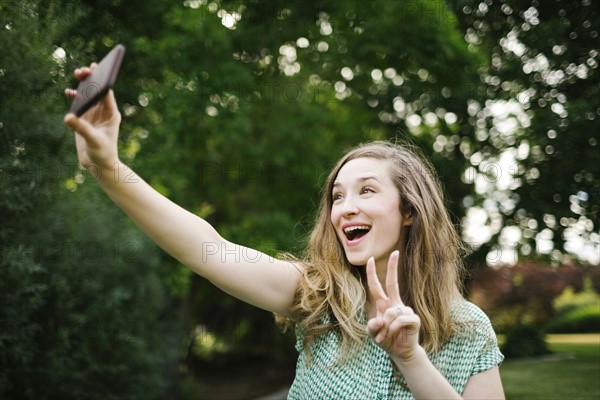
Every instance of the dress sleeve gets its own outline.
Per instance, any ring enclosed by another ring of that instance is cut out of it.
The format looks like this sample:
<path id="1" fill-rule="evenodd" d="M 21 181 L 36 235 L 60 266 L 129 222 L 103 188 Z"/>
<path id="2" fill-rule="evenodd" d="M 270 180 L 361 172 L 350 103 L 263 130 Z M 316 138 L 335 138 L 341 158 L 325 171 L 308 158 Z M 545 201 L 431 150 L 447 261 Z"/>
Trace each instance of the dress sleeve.
<path id="1" fill-rule="evenodd" d="M 504 357 L 499 348 L 496 335 L 494 331 L 490 319 L 480 310 L 478 310 L 476 320 L 477 318 L 477 347 L 480 349 L 472 369 L 471 374 L 472 375 L 482 372 L 502 363 Z"/>
<path id="2" fill-rule="evenodd" d="M 298 353 L 302 353 L 304 349 L 304 333 L 298 325 L 297 324 L 294 326 L 295 330 L 295 349 L 296 349 Z"/>

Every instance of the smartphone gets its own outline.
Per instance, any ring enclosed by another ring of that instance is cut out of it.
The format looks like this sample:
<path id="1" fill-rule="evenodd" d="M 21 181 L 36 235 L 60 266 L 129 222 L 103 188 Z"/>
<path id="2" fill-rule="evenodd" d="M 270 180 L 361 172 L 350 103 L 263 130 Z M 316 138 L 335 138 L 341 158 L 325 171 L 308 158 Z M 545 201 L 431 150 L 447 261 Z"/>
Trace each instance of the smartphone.
<path id="1" fill-rule="evenodd" d="M 89 76 L 80 82 L 69 112 L 73 113 L 79 117 L 83 114 L 107 94 L 114 84 L 125 52 L 125 46 L 118 44 L 98 63 Z"/>

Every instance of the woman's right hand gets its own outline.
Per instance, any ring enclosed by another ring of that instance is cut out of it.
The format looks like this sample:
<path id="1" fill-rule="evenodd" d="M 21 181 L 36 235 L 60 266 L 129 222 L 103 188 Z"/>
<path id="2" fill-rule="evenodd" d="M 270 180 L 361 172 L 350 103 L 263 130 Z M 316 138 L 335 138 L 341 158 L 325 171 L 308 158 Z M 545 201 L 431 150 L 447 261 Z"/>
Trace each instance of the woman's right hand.
<path id="1" fill-rule="evenodd" d="M 74 130 L 79 163 L 84 167 L 99 169 L 98 174 L 103 170 L 117 168 L 119 161 L 117 145 L 119 128 L 122 116 L 118 110 L 113 91 L 111 91 L 79 118 L 74 113 L 68 113 L 64 118 L 64 123 Z M 77 79 L 82 80 L 89 76 L 96 64 L 90 66 L 76 69 L 74 74 Z M 72 99 L 77 92 L 72 89 L 66 89 L 65 94 Z"/>

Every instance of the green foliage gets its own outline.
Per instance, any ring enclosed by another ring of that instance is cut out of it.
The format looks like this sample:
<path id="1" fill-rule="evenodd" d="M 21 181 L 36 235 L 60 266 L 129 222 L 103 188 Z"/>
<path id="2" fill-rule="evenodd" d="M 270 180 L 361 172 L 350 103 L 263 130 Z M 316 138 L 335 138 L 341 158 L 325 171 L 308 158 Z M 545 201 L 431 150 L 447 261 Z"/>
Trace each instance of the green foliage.
<path id="1" fill-rule="evenodd" d="M 0 144 L 0 188 L 2 195 L 0 199 L 0 218 L 3 222 L 0 228 L 0 239 L 5 240 L 15 234 L 14 230 L 26 218 L 29 211 L 42 202 L 52 200 L 58 181 L 74 167 L 64 159 L 64 130 L 61 126 L 60 105 L 66 105 L 60 88 L 65 82 L 60 65 L 52 56 L 56 47 L 54 40 L 64 29 L 56 4 L 41 8 L 39 1 L 13 1 L 0 4 L 1 27 L 0 46 L 3 50 L 0 68 L 0 130 L 2 137 Z"/>
<path id="2" fill-rule="evenodd" d="M 479 127 L 471 143 L 472 165 L 477 170 L 484 172 L 491 165 L 480 161 L 482 156 L 500 169 L 496 172 L 509 179 L 504 184 L 480 191 L 479 202 L 484 203 L 490 219 L 498 220 L 499 229 L 492 229 L 493 238 L 478 250 L 485 255 L 493 244 L 501 244 L 502 227 L 516 227 L 522 236 L 509 246 L 523 257 L 541 258 L 557 265 L 571 259 L 578 259 L 582 262 L 598 263 L 598 240 L 595 232 L 600 224 L 600 165 L 598 161 L 600 120 L 597 103 L 600 87 L 598 40 L 600 25 L 599 11 L 592 1 L 578 0 L 529 2 L 516 0 L 489 2 L 474 0 L 452 1 L 458 13 L 458 20 L 472 51 L 485 54 L 489 62 L 481 74 L 484 85 L 478 89 L 472 103 L 470 123 Z M 574 238 L 586 242 L 595 250 L 585 253 L 566 241 Z M 500 162 L 501 153 L 514 154 L 512 164 L 504 168 Z M 539 241 L 545 238 L 553 243 L 553 249 L 539 249 Z M 501 175 L 488 179 L 491 184 L 501 183 Z"/>
<path id="3" fill-rule="evenodd" d="M 34 317 L 44 303 L 44 299 L 48 290 L 48 286 L 41 278 L 44 270 L 34 262 L 30 249 L 20 245 L 3 247 L 2 272 L 3 276 L 0 282 L 1 303 L 2 307 L 0 331 L 2 335 L 0 342 L 0 366 L 0 394 L 6 395 L 10 386 L 14 385 L 25 391 L 24 395 L 28 395 L 31 389 L 26 390 L 27 386 L 21 386 L 13 382 L 15 369 L 23 365 L 32 365 L 35 353 L 31 349 L 29 338 L 33 333 L 40 331 L 40 327 Z"/>
<path id="4" fill-rule="evenodd" d="M 573 333 L 600 332 L 600 295 L 592 286 L 591 280 L 585 280 L 584 289 L 576 294 L 572 287 L 567 287 L 559 297 L 554 302 L 554 306 L 558 313 L 546 326 L 546 331 L 554 333 Z"/>
<path id="5" fill-rule="evenodd" d="M 105 218 L 116 220 L 115 211 L 108 201 L 96 199 L 83 189 L 73 194 L 64 194 L 48 214 L 36 215 L 35 221 L 46 228 L 34 244 L 25 238 L 15 239 L 22 245 L 22 253 L 9 253 L 8 265 L 3 266 L 2 294 L 3 352 L 0 392 L 5 397 L 35 398 L 41 395 L 55 398 L 76 397 L 111 398 L 134 397 L 160 398 L 166 387 L 164 373 L 178 357 L 178 342 L 177 313 L 171 308 L 163 285 L 158 278 L 156 260 L 146 240 L 124 223 L 105 225 Z"/>
<path id="6" fill-rule="evenodd" d="M 174 363 L 178 358 L 181 327 L 159 274 L 160 266 L 156 249 L 132 227 L 77 166 L 72 135 L 61 122 L 68 104 L 64 96 L 66 59 L 56 52 L 59 39 L 82 14 L 75 3 L 30 1 L 1 3 L 0 46 L 3 50 L 0 68 L 0 129 L 2 136 L 0 143 L 0 214 L 1 224 L 0 295 L 0 397 L 20 399 L 41 398 L 162 398 L 169 388 Z"/>
<path id="7" fill-rule="evenodd" d="M 501 350 L 505 357 L 510 358 L 531 357 L 543 355 L 549 353 L 545 340 L 543 331 L 538 327 L 531 325 L 521 325 L 514 328 L 508 332 Z"/>
<path id="8" fill-rule="evenodd" d="M 581 287 L 585 278 L 593 273 L 593 269 L 586 270 L 580 267 L 568 265 L 557 268 L 549 265 L 530 263 L 522 263 L 511 267 L 507 266 L 495 269 L 489 268 L 483 268 L 474 272 L 469 286 L 470 292 L 469 296 L 471 300 L 480 306 L 490 317 L 498 332 L 507 332 L 522 325 L 534 325 L 542 328 L 556 313 L 553 303 L 561 294 L 567 286 Z"/>
<path id="9" fill-rule="evenodd" d="M 203 385 L 194 380 L 194 378 L 188 375 L 184 377 L 180 380 L 178 391 L 179 389 L 179 395 L 181 400 L 196 400 L 201 398 L 204 389 Z"/>
<path id="10" fill-rule="evenodd" d="M 559 315 L 549 322 L 546 328 L 546 332 L 559 333 L 596 333 L 600 332 L 600 305 L 597 303 L 574 309 Z"/>
<path id="11" fill-rule="evenodd" d="M 566 287 L 561 294 L 554 301 L 554 307 L 557 312 L 562 313 L 569 312 L 577 308 L 600 304 L 600 295 L 594 287 L 590 278 L 586 278 L 583 282 L 583 290 L 576 292 L 571 285 Z"/>
<path id="12" fill-rule="evenodd" d="M 9 251 L 8 261 L 2 268 L 4 277 L 1 283 L 3 336 L 0 345 L 2 359 L 0 395 L 10 398 L 67 397 L 90 398 L 161 398 L 167 387 L 165 374 L 178 358 L 181 328 L 177 321 L 177 312 L 171 306 L 163 284 L 159 278 L 154 247 L 148 248 L 148 241 L 124 221 L 116 223 L 118 213 L 107 200 L 92 193 L 97 188 L 85 187 L 72 194 L 63 193 L 49 210 L 30 214 L 45 230 L 33 243 L 24 237 L 14 239 L 21 247 L 21 252 Z M 114 221 L 106 226 L 106 217 Z"/>

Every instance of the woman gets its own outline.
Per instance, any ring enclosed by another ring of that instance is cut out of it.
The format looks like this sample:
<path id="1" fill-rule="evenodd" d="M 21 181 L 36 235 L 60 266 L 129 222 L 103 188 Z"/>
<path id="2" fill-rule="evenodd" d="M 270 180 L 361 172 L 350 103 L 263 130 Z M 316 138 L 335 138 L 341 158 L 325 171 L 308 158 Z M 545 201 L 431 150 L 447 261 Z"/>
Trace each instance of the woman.
<path id="1" fill-rule="evenodd" d="M 498 367 L 502 360 L 489 319 L 474 305 L 464 300 L 460 294 L 460 242 L 444 208 L 439 186 L 426 163 L 406 148 L 388 143 L 376 142 L 361 146 L 347 153 L 329 175 L 323 195 L 317 221 L 304 259 L 276 260 L 258 252 L 227 241 L 207 222 L 173 203 L 153 189 L 118 159 L 117 144 L 120 115 L 112 91 L 80 118 L 72 114 L 65 115 L 65 123 L 74 130 L 79 161 L 94 175 L 105 192 L 155 242 L 185 265 L 231 295 L 279 315 L 280 323 L 296 325 L 298 357 L 296 378 L 288 395 L 294 399 L 441 398 L 490 399 L 504 398 Z M 82 80 L 90 74 L 91 67 L 75 70 L 75 76 Z M 66 94 L 72 98 L 76 92 L 67 88 Z"/>

